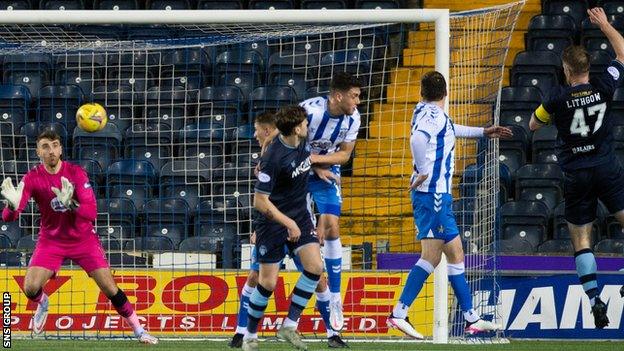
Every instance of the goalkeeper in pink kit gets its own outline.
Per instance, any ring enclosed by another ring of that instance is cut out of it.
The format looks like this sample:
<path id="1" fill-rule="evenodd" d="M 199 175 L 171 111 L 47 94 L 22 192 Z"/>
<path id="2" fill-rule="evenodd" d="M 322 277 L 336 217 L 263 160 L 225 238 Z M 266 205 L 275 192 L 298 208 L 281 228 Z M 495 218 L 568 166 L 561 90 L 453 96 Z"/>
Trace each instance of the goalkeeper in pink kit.
<path id="1" fill-rule="evenodd" d="M 17 220 L 31 197 L 35 200 L 41 213 L 41 221 L 38 240 L 27 271 L 23 288 L 27 297 L 38 304 L 33 320 L 33 332 L 38 334 L 43 331 L 48 313 L 48 297 L 43 291 L 43 287 L 59 270 L 64 259 L 70 259 L 82 267 L 97 284 L 100 289 L 111 301 L 116 310 L 132 328 L 137 339 L 142 343 L 157 344 L 158 339 L 150 335 L 143 329 L 133 308 L 124 292 L 115 283 L 98 237 L 93 227 L 97 214 L 96 199 L 87 175 L 80 166 L 61 160 L 62 150 L 60 136 L 54 131 L 46 130 L 37 137 L 37 153 L 42 163 L 29 171 L 15 188 L 10 177 L 3 180 L 0 193 L 7 203 L 2 213 L 2 220 L 8 222 Z"/>

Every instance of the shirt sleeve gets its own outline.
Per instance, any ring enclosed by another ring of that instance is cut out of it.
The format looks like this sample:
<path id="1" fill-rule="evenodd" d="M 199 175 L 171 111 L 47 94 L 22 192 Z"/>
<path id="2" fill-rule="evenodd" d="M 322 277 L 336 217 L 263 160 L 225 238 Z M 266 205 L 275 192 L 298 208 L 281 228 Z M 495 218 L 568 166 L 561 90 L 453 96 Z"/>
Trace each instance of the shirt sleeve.
<path id="1" fill-rule="evenodd" d="M 255 187 L 255 192 L 266 194 L 270 195 L 275 185 L 277 177 L 279 173 L 279 161 L 274 157 L 265 157 L 266 153 L 262 158 L 259 165 L 259 170 Z"/>
<path id="2" fill-rule="evenodd" d="M 76 167 L 77 171 L 74 180 L 74 196 L 79 205 L 74 211 L 76 215 L 90 221 L 95 221 L 97 216 L 97 205 L 96 198 L 89 180 L 86 171 L 80 167 Z"/>
<path id="3" fill-rule="evenodd" d="M 29 172 L 23 177 L 22 182 L 24 183 L 24 187 L 22 192 L 22 196 L 20 200 L 20 203 L 17 209 L 13 210 L 7 205 L 4 209 L 2 213 L 2 217 L 3 221 L 7 222 L 11 222 L 16 220 L 19 218 L 19 214 L 22 213 L 31 197 L 32 191 L 32 177 Z"/>
<path id="4" fill-rule="evenodd" d="M 612 97 L 616 89 L 621 86 L 624 79 L 624 64 L 617 60 L 613 60 L 602 75 L 592 83 L 596 85 L 598 89 L 608 95 Z"/>
<path id="5" fill-rule="evenodd" d="M 361 120 L 359 112 L 355 111 L 357 112 L 352 115 L 353 121 L 349 127 L 349 128 L 345 137 L 344 142 L 352 142 L 356 140 L 361 123 Z"/>
<path id="6" fill-rule="evenodd" d="M 556 108 L 558 104 L 558 100 L 560 89 L 553 88 L 549 94 L 544 98 L 542 102 L 534 112 L 535 116 L 539 123 L 546 124 L 550 124 L 554 114 L 555 114 Z"/>

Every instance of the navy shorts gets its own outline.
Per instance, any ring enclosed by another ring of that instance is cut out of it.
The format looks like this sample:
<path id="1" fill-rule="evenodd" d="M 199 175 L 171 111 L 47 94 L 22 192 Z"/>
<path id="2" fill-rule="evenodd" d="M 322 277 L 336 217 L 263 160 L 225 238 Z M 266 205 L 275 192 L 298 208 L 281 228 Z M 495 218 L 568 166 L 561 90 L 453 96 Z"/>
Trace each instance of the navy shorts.
<path id="1" fill-rule="evenodd" d="M 292 256 L 296 253 L 298 248 L 310 243 L 320 243 L 314 229 L 311 220 L 308 218 L 297 223 L 301 231 L 301 235 L 298 241 L 295 243 L 288 241 L 288 233 L 286 228 L 280 224 L 272 222 L 270 223 L 258 223 L 256 227 L 256 235 L 257 235 L 255 248 L 256 250 L 257 260 L 260 264 L 265 263 L 278 263 L 282 261 L 287 253 L 284 249 L 286 245 Z"/>
<path id="2" fill-rule="evenodd" d="M 564 172 L 565 219 L 569 222 L 576 225 L 584 225 L 592 222 L 596 219 L 597 200 L 600 199 L 612 214 L 624 209 L 624 168 L 617 162 L 598 165 L 593 167 Z"/>

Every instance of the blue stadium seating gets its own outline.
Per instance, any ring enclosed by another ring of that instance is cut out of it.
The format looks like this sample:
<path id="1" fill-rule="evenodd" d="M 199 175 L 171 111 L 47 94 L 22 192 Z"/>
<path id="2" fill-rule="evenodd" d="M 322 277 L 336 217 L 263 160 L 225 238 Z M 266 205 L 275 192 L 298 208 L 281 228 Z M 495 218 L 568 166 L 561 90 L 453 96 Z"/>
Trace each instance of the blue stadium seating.
<path id="1" fill-rule="evenodd" d="M 155 123 L 168 124 L 172 130 L 181 129 L 189 119 L 187 116 L 187 105 L 192 100 L 187 96 L 187 92 L 185 88 L 176 86 L 171 90 L 162 90 L 158 87 L 149 88 L 147 94 L 147 104 L 145 114 L 148 123 Z"/>
<path id="2" fill-rule="evenodd" d="M 551 240 L 547 240 L 538 247 L 538 253 L 549 253 L 566 254 L 571 255 L 574 253 L 574 249 L 571 240 L 567 239 L 555 239 Z"/>
<path id="3" fill-rule="evenodd" d="M 24 234 L 17 221 L 12 222 L 7 222 L 0 224 L 0 234 L 6 237 L 10 242 L 10 247 L 15 247 L 19 240 L 22 235 Z"/>
<path id="4" fill-rule="evenodd" d="M 561 239 L 570 240 L 570 234 L 568 226 L 568 223 L 565 218 L 565 201 L 563 201 L 557 205 L 553 213 L 553 239 Z M 593 222 L 590 240 L 593 246 L 603 235 L 603 229 L 605 221 L 605 217 L 608 215 L 608 211 L 601 202 L 598 202 L 596 213 L 596 220 Z"/>
<path id="5" fill-rule="evenodd" d="M 0 9 L 7 10 L 24 10 L 33 9 L 32 4 L 30 0 L 1 0 L 0 3 Z"/>
<path id="6" fill-rule="evenodd" d="M 0 122 L 5 122 L 12 123 L 16 129 L 28 121 L 28 111 L 30 103 L 30 92 L 26 86 L 20 85 L 0 85 Z"/>
<path id="7" fill-rule="evenodd" d="M 238 0 L 199 0 L 198 3 L 197 8 L 206 10 L 213 9 L 229 9 L 227 10 L 243 9 L 244 7 L 242 2 Z"/>
<path id="8" fill-rule="evenodd" d="M 176 249 L 182 240 L 188 237 L 188 230 L 190 223 L 190 211 L 186 201 L 178 198 L 161 198 L 147 201 L 144 207 L 145 220 L 144 225 L 147 227 L 145 233 L 149 236 L 164 236 L 170 239 Z"/>
<path id="9" fill-rule="evenodd" d="M 179 251 L 184 252 L 195 252 L 218 253 L 221 242 L 218 237 L 211 236 L 209 237 L 191 237 L 186 239 L 181 242 L 179 247 Z"/>
<path id="10" fill-rule="evenodd" d="M 301 0 L 301 9 L 347 9 L 349 4 L 344 0 Z"/>
<path id="11" fill-rule="evenodd" d="M 84 131 L 77 127 L 74 129 L 73 138 L 73 157 L 77 159 L 95 159 L 103 170 L 107 168 L 111 161 L 121 156 L 121 151 L 122 135 L 114 124 L 107 124 L 101 131 L 90 133 Z"/>
<path id="12" fill-rule="evenodd" d="M 41 0 L 39 3 L 39 8 L 45 10 L 79 10 L 85 8 L 83 0 Z"/>
<path id="13" fill-rule="evenodd" d="M 131 198 L 121 197 L 116 198 L 101 199 L 97 200 L 98 212 L 97 226 L 105 228 L 121 228 L 118 232 L 125 238 L 130 238 L 136 236 L 137 214 L 137 209 Z M 120 240 L 122 236 L 119 236 Z"/>
<path id="14" fill-rule="evenodd" d="M 292 0 L 249 0 L 249 9 L 293 9 L 294 5 Z"/>
<path id="15" fill-rule="evenodd" d="M 187 88 L 187 90 L 194 89 L 210 84 L 211 76 L 211 66 L 212 62 L 206 51 L 200 48 L 188 48 L 186 49 L 180 49 L 164 54 L 161 61 L 162 69 L 160 73 L 160 85 L 163 90 L 163 86 L 182 86 Z"/>
<path id="16" fill-rule="evenodd" d="M 320 65 L 320 78 L 328 78 L 332 76 L 334 72 L 342 71 L 350 73 L 357 76 L 363 74 L 370 73 L 371 70 L 369 57 L 363 52 L 359 50 L 350 50 L 346 50 L 329 52 L 321 56 Z"/>
<path id="17" fill-rule="evenodd" d="M 557 163 L 556 148 L 557 136 L 558 132 L 554 125 L 547 125 L 534 132 L 532 142 L 532 158 L 534 163 Z"/>
<path id="18" fill-rule="evenodd" d="M 35 239 L 30 235 L 25 235 L 20 238 L 17 243 L 16 248 L 20 251 L 24 252 L 25 251 L 33 251 L 35 247 L 36 243 L 36 239 Z"/>
<path id="19" fill-rule="evenodd" d="M 512 138 L 499 141 L 500 154 L 499 161 L 507 166 L 511 174 L 514 174 L 517 169 L 526 164 L 527 158 L 526 154 L 528 145 L 529 143 L 527 134 L 522 127 L 512 125 L 508 127 L 512 130 L 513 134 Z"/>
<path id="20" fill-rule="evenodd" d="M 297 96 L 294 90 L 287 86 L 261 86 L 263 87 L 258 87 L 253 90 L 249 98 L 250 114 L 254 116 L 268 110 L 277 110 L 284 105 L 293 104 L 297 101 Z"/>
<path id="21" fill-rule="evenodd" d="M 99 193 L 99 190 L 104 183 L 104 176 L 103 171 L 98 162 L 92 159 L 80 159 L 70 161 L 79 165 L 86 171 L 90 181 L 93 190 L 97 197 Z"/>
<path id="22" fill-rule="evenodd" d="M 496 243 L 497 249 L 498 247 L 499 252 L 503 253 L 512 254 L 531 254 L 535 252 L 534 246 L 528 241 L 521 238 L 515 238 L 510 239 L 498 240 Z"/>
<path id="23" fill-rule="evenodd" d="M 355 4 L 355 8 L 360 9 L 396 9 L 404 7 L 400 0 L 356 0 Z"/>
<path id="24" fill-rule="evenodd" d="M 246 101 L 246 98 L 238 87 L 234 86 L 210 86 L 202 88 L 199 95 L 199 114 L 200 118 L 205 117 L 212 117 L 223 124 L 225 128 L 232 128 L 240 124 L 243 118 L 243 107 Z M 221 118 L 221 120 L 217 120 L 217 116 Z"/>
<path id="25" fill-rule="evenodd" d="M 614 15 L 620 15 L 624 14 L 624 1 L 620 0 L 599 0 L 599 4 L 604 10 L 607 15 L 607 16 Z"/>
<path id="26" fill-rule="evenodd" d="M 614 58 L 608 51 L 604 50 L 598 50 L 589 52 L 590 56 L 590 75 L 600 75 L 604 74 L 608 66 L 610 65 Z"/>
<path id="27" fill-rule="evenodd" d="M 542 99 L 540 90 L 535 87 L 504 87 L 501 91 L 500 124 L 505 126 L 509 126 L 513 125 L 522 127 L 528 136 L 532 134 L 529 129 L 529 123 L 531 116 L 540 103 Z"/>
<path id="28" fill-rule="evenodd" d="M 194 210 L 196 207 L 200 199 L 200 196 L 207 195 L 207 191 L 204 190 L 205 186 L 200 184 L 183 184 L 167 183 L 160 181 L 160 196 L 167 198 L 177 198 L 185 201 L 188 205 L 189 209 Z"/>
<path id="29" fill-rule="evenodd" d="M 92 93 L 93 101 L 99 103 L 105 107 L 108 117 L 108 123 L 115 124 L 120 132 L 126 131 L 133 123 L 138 123 L 142 121 L 138 112 L 134 105 L 138 104 L 139 99 L 135 95 L 131 85 L 119 85 L 115 86 L 96 86 Z"/>
<path id="30" fill-rule="evenodd" d="M 93 7 L 94 9 L 107 10 L 133 10 L 140 9 L 139 0 L 95 0 Z"/>
<path id="31" fill-rule="evenodd" d="M 575 24 L 572 17 L 565 15 L 537 15 L 532 18 L 529 24 L 529 30 L 525 37 L 526 45 L 526 49 L 530 51 L 536 51 L 545 50 L 555 52 L 559 54 L 568 46 L 574 44 L 575 32 Z"/>
<path id="32" fill-rule="evenodd" d="M 126 242 L 124 248 L 127 251 L 135 250 L 138 251 L 174 251 L 174 244 L 169 237 L 161 236 L 145 236 L 143 237 L 138 237 Z"/>
<path id="33" fill-rule="evenodd" d="M 587 17 L 587 13 L 588 5 L 587 0 L 544 0 L 542 4 L 542 12 L 545 14 L 555 15 L 557 14 L 564 15 L 568 15 L 572 17 L 577 25 L 577 27 L 581 23 L 583 19 Z"/>
<path id="34" fill-rule="evenodd" d="M 516 171 L 516 199 L 521 200 L 529 200 L 540 201 L 547 205 L 550 211 L 554 210 L 561 200 L 563 196 L 563 173 L 557 164 L 530 164 L 522 167 Z"/>
<path id="35" fill-rule="evenodd" d="M 67 131 L 73 131 L 76 126 L 76 112 L 83 102 L 84 98 L 82 90 L 78 86 L 72 85 L 64 85 L 60 86 L 47 86 L 42 88 L 39 93 L 38 106 L 36 110 L 37 114 L 36 121 L 47 123 L 55 122 L 64 125 Z"/>
<path id="36" fill-rule="evenodd" d="M 621 255 L 624 254 L 624 239 L 603 239 L 594 246 L 594 251 L 597 253 L 605 253 Z"/>
<path id="37" fill-rule="evenodd" d="M 192 8 L 189 0 L 146 0 L 146 9 L 157 10 L 179 10 L 190 9 Z"/>
<path id="38" fill-rule="evenodd" d="M 510 75 L 511 85 L 518 86 L 533 86 L 539 88 L 543 96 L 546 96 L 550 87 L 558 84 L 562 65 L 559 55 L 550 51 L 524 51 L 517 54 L 514 60 Z"/>
<path id="39" fill-rule="evenodd" d="M 19 54 L 6 55 L 3 59 L 3 84 L 22 85 L 28 88 L 33 99 L 37 99 L 40 88 L 51 83 L 52 79 L 51 71 L 52 69 L 52 57 L 48 54 L 38 54 L 32 53 L 27 55 Z"/>
<path id="40" fill-rule="evenodd" d="M 503 239 L 525 240 L 531 243 L 534 250 L 538 245 L 546 239 L 549 225 L 550 212 L 545 204 L 539 201 L 528 201 L 522 200 L 504 203 L 501 209 L 501 231 Z"/>

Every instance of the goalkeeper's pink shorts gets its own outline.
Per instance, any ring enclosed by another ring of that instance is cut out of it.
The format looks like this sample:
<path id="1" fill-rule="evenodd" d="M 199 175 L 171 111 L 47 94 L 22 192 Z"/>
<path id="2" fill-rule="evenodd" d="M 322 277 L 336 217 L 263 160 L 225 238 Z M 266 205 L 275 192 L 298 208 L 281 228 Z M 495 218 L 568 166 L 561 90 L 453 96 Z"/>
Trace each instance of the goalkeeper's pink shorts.
<path id="1" fill-rule="evenodd" d="M 65 259 L 71 259 L 74 263 L 79 265 L 88 273 L 100 268 L 108 268 L 109 265 L 106 259 L 104 250 L 97 236 L 90 234 L 80 241 L 73 241 L 69 242 L 49 239 L 44 237 L 39 237 L 32 257 L 29 264 L 30 267 L 35 266 L 45 268 L 55 272 L 59 271 L 62 264 Z"/>

